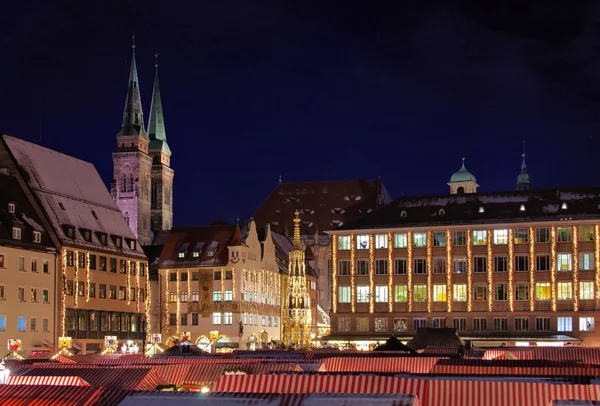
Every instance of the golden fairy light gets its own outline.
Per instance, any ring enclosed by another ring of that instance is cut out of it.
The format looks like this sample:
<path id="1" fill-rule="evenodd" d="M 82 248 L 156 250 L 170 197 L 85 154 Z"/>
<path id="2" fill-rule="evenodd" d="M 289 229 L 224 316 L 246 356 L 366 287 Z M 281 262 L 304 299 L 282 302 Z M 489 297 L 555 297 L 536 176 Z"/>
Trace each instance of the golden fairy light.
<path id="1" fill-rule="evenodd" d="M 221 301 L 225 300 L 224 299 L 225 285 L 225 273 L 224 269 L 221 269 L 221 279 L 220 283 L 221 297 Z M 255 279 L 256 283 L 260 283 L 258 279 L 260 278 L 260 273 L 257 275 L 255 272 Z M 260 288 L 258 290 L 254 290 L 256 291 L 260 294 L 261 291 Z"/>
<path id="2" fill-rule="evenodd" d="M 127 265 L 127 270 L 126 268 L 127 276 L 127 292 L 126 290 L 127 305 L 130 305 L 131 301 L 130 288 L 131 290 L 131 277 L 130 279 L 131 273 L 131 261 L 126 261 Z"/>
<path id="3" fill-rule="evenodd" d="M 169 274 L 169 273 L 168 269 L 166 272 L 165 270 L 165 302 L 164 313 L 165 326 L 169 326 L 170 324 L 170 310 L 169 306 L 170 298 Z"/>
<path id="4" fill-rule="evenodd" d="M 572 272 L 573 282 L 573 310 L 578 312 L 579 308 L 579 258 L 578 235 L 578 227 L 573 225 L 572 230 L 572 239 L 573 261 L 573 268 Z"/>
<path id="5" fill-rule="evenodd" d="M 472 244 L 472 230 L 467 230 L 466 232 L 467 242 L 466 240 L 467 246 L 467 310 L 468 312 L 472 311 L 472 281 L 473 267 Z"/>
<path id="6" fill-rule="evenodd" d="M 188 303 L 192 301 L 192 291 L 191 276 L 191 272 L 188 268 L 187 273 L 187 289 L 188 297 L 187 299 Z"/>
<path id="7" fill-rule="evenodd" d="M 137 261 L 135 266 L 136 274 L 136 292 L 138 296 L 137 298 L 136 296 L 136 311 L 140 312 L 139 311 L 140 305 L 139 295 L 140 291 L 140 263 L 141 262 Z"/>
<path id="8" fill-rule="evenodd" d="M 350 291 L 351 312 L 354 313 L 355 311 L 356 296 L 355 283 L 355 263 L 356 247 L 355 240 L 356 236 L 352 233 L 350 236 L 350 284 Z"/>
<path id="9" fill-rule="evenodd" d="M 393 242 L 392 233 L 388 233 L 388 304 L 389 312 L 393 312 Z"/>
<path id="10" fill-rule="evenodd" d="M 535 311 L 535 249 L 535 237 L 534 228 L 530 226 L 529 231 L 529 263 L 530 283 L 529 290 L 530 310 L 531 312 Z"/>
<path id="11" fill-rule="evenodd" d="M 600 299 L 600 225 L 594 225 L 594 250 L 595 272 L 595 285 L 596 299 Z"/>
<path id="12" fill-rule="evenodd" d="M 338 299 L 337 295 L 338 287 L 338 266 L 337 262 L 338 244 L 339 237 L 337 235 L 333 235 L 332 238 L 332 265 L 331 263 L 332 269 L 332 312 L 337 314 L 337 307 Z"/>
<path id="13" fill-rule="evenodd" d="M 426 253 L 427 259 L 426 257 L 427 287 L 427 312 L 431 313 L 432 299 L 432 261 L 433 263 L 432 256 L 432 232 L 428 230 L 426 237 L 427 238 L 426 243 Z"/>
<path id="14" fill-rule="evenodd" d="M 452 263 L 452 234 L 451 230 L 447 229 L 446 232 L 446 290 L 447 308 L 447 312 L 452 312 L 452 270 L 453 272 Z"/>
<path id="15" fill-rule="evenodd" d="M 61 313 L 62 337 L 66 336 L 66 307 L 67 285 L 67 274 L 66 270 L 67 262 L 67 252 L 64 248 L 62 259 L 62 275 L 63 279 L 62 288 L 63 286 L 62 293 L 62 306 Z"/>
<path id="16" fill-rule="evenodd" d="M 232 269 L 232 300 L 235 300 L 236 294 L 235 296 L 236 291 L 235 276 L 236 270 L 234 266 Z"/>
<path id="17" fill-rule="evenodd" d="M 180 274 L 181 273 L 177 272 L 176 291 L 177 296 L 176 301 L 176 334 L 179 335 L 180 331 L 180 320 L 181 310 L 180 289 Z"/>
<path id="18" fill-rule="evenodd" d="M 492 234 L 492 230 L 488 230 L 487 233 L 488 238 L 487 239 L 487 275 L 488 281 L 487 279 L 488 285 L 488 310 L 490 313 L 493 309 L 493 266 L 492 237 L 491 239 Z"/>
<path id="19" fill-rule="evenodd" d="M 413 243 L 412 232 L 407 232 L 407 273 L 408 295 L 408 304 L 407 306 L 408 312 L 412 312 L 413 292 L 412 278 L 413 268 Z"/>
<path id="20" fill-rule="evenodd" d="M 78 274 L 79 254 L 78 250 L 75 251 L 74 266 L 74 305 L 77 309 L 78 305 L 78 301 L 79 291 L 78 287 L 79 281 Z"/>
<path id="21" fill-rule="evenodd" d="M 551 230 L 551 293 L 552 307 L 552 311 L 556 311 L 557 307 L 556 296 L 556 276 L 557 270 L 556 251 L 557 247 L 556 234 L 556 227 L 552 225 Z"/>
<path id="22" fill-rule="evenodd" d="M 89 252 L 86 252 L 86 285 L 87 289 L 86 298 L 86 302 L 89 302 L 90 298 L 90 256 Z"/>
<path id="23" fill-rule="evenodd" d="M 374 276 L 375 270 L 374 247 L 374 235 L 370 233 L 369 238 L 369 285 L 370 283 L 369 290 L 369 309 L 370 313 L 374 313 L 374 301 L 375 297 L 374 290 Z"/>
<path id="24" fill-rule="evenodd" d="M 145 305 L 146 327 L 146 334 L 148 343 L 150 341 L 151 327 L 151 287 L 149 273 L 150 272 L 148 263 L 145 263 L 145 267 L 146 271 L 145 276 L 146 286 Z"/>
<path id="25" fill-rule="evenodd" d="M 508 298 L 509 310 L 510 312 L 514 311 L 514 287 L 513 289 L 514 281 L 514 232 L 512 228 L 509 228 L 508 241 L 508 288 Z"/>

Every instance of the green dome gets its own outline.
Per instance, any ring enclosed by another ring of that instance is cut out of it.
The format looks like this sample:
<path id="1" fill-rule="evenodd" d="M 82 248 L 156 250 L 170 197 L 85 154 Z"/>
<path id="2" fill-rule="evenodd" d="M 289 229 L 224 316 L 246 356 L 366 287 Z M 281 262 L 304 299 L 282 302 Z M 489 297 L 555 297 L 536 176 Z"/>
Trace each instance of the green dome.
<path id="1" fill-rule="evenodd" d="M 476 179 L 474 175 L 473 175 L 465 168 L 464 159 L 463 157 L 463 163 L 461 169 L 453 174 L 450 179 L 450 183 L 467 182 L 475 182 L 476 184 Z"/>

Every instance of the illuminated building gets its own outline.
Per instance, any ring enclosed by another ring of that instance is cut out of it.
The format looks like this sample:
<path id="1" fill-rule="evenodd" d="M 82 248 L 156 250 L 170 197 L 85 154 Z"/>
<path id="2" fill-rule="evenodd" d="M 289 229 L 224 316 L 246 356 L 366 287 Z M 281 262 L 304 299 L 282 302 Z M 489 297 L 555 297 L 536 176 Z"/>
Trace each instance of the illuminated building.
<path id="1" fill-rule="evenodd" d="M 289 254 L 289 268 L 287 288 L 283 296 L 282 311 L 282 340 L 285 345 L 307 346 L 311 343 L 312 311 L 313 305 L 309 293 L 308 281 L 306 275 L 306 263 L 305 252 L 301 247 L 299 211 L 296 210 L 294 222 L 294 235 L 293 240 L 294 248 Z"/>
<path id="2" fill-rule="evenodd" d="M 391 335 L 407 340 L 413 337 L 418 327 L 454 327 L 463 339 L 479 345 L 526 345 L 531 342 L 560 344 L 582 340 L 583 345 L 600 345 L 600 336 L 595 329 L 600 276 L 599 253 L 600 189 L 594 188 L 539 190 L 531 189 L 524 157 L 517 191 L 479 193 L 475 177 L 463 166 L 450 180 L 450 195 L 401 197 L 391 203 L 329 233 L 333 238 L 332 257 L 336 260 L 332 296 L 336 298 L 332 318 L 331 335 L 323 338 L 332 342 L 372 342 L 385 339 Z"/>

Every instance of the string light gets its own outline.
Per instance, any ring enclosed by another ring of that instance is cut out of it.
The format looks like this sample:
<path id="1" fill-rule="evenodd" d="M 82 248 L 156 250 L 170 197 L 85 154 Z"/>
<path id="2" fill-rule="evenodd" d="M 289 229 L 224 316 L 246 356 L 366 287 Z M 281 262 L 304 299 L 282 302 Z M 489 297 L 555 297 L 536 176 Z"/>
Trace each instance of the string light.
<path id="1" fill-rule="evenodd" d="M 389 312 L 393 312 L 393 241 L 392 234 L 388 232 L 388 279 L 389 277 L 388 286 L 388 302 Z"/>
<path id="2" fill-rule="evenodd" d="M 221 301 L 225 300 L 224 299 L 225 285 L 225 273 L 223 269 L 221 269 Z M 260 279 L 260 270 L 259 273 L 257 277 L 259 279 L 255 279 L 257 284 L 260 284 L 259 277 Z M 262 290 L 258 289 L 258 293 L 262 292 L 260 291 Z M 179 298 L 179 294 L 178 292 L 178 296 Z"/>
<path id="3" fill-rule="evenodd" d="M 87 287 L 86 302 L 89 302 L 90 298 L 90 256 L 89 252 L 86 252 L 86 281 Z"/>
<path id="4" fill-rule="evenodd" d="M 66 336 L 66 305 L 67 283 L 67 274 L 66 270 L 67 258 L 67 253 L 66 249 L 63 250 L 62 269 L 63 282 L 62 303 L 61 321 L 62 329 L 62 337 Z"/>
<path id="5" fill-rule="evenodd" d="M 452 250 L 452 237 L 451 230 L 447 229 L 446 232 L 446 289 L 447 309 L 447 313 L 452 311 Z"/>
<path id="6" fill-rule="evenodd" d="M 427 234 L 426 247 L 426 251 L 427 259 L 426 257 L 427 275 L 427 312 L 431 313 L 432 289 L 432 232 L 428 230 Z"/>
<path id="7" fill-rule="evenodd" d="M 492 239 L 492 230 L 488 230 L 487 233 L 488 238 L 487 239 L 487 267 L 488 289 L 488 311 L 492 313 L 493 307 L 493 274 Z"/>
<path id="8" fill-rule="evenodd" d="M 78 271 L 79 255 L 78 250 L 75 251 L 74 266 L 74 304 L 77 309 L 78 305 L 78 297 L 79 293 L 78 284 L 79 280 L 78 275 Z"/>
<path id="9" fill-rule="evenodd" d="M 572 237 L 573 259 L 573 269 L 572 273 L 573 279 L 573 310 L 578 312 L 579 308 L 579 261 L 578 254 L 579 256 L 578 237 L 578 227 L 573 225 L 572 230 Z"/>
<path id="10" fill-rule="evenodd" d="M 374 290 L 374 275 L 375 271 L 374 248 L 374 235 L 370 233 L 369 238 L 369 281 L 370 285 L 369 290 L 369 309 L 370 313 L 374 313 L 374 297 L 375 299 Z"/>
<path id="11" fill-rule="evenodd" d="M 191 272 L 188 268 L 187 273 L 187 291 L 188 297 L 187 299 L 188 303 L 191 302 L 192 298 L 192 293 L 191 276 Z"/>
<path id="12" fill-rule="evenodd" d="M 148 263 L 145 263 L 145 267 L 146 271 L 145 275 L 146 283 L 145 309 L 146 321 L 146 331 L 147 341 L 150 342 L 151 326 L 151 287 L 149 275 L 149 267 Z"/>
<path id="13" fill-rule="evenodd" d="M 236 270 L 234 266 L 232 269 L 232 300 L 235 300 L 236 294 L 235 296 L 236 291 L 235 274 L 235 272 Z"/>
<path id="14" fill-rule="evenodd" d="M 355 239 L 355 235 L 351 233 L 350 238 L 351 244 L 350 257 L 350 274 L 351 306 L 351 312 L 354 313 L 355 311 L 356 296 L 355 285 L 355 258 L 356 252 Z"/>
<path id="15" fill-rule="evenodd" d="M 407 234 L 407 273 L 408 295 L 408 312 L 412 312 L 413 292 L 412 277 L 413 265 L 413 261 L 412 259 L 413 249 L 412 232 L 409 231 Z"/>
<path id="16" fill-rule="evenodd" d="M 180 274 L 181 273 L 177 272 L 176 291 L 177 296 L 176 301 L 176 334 L 179 335 L 180 333 L 180 322 L 181 310 L 180 289 Z M 223 274 L 221 279 L 223 284 Z"/>
<path id="17" fill-rule="evenodd" d="M 130 279 L 131 273 L 131 261 L 126 261 L 127 265 L 127 271 L 126 269 L 127 275 L 127 289 L 126 293 L 127 301 L 127 305 L 130 305 L 131 301 L 131 297 L 130 293 L 131 287 L 131 277 Z"/>
<path id="18" fill-rule="evenodd" d="M 514 233 L 512 228 L 509 228 L 508 241 L 508 296 L 509 311 L 512 312 L 514 311 L 514 297 L 513 295 L 514 291 L 513 287 L 514 283 L 514 262 L 513 258 L 514 252 Z"/>
<path id="19" fill-rule="evenodd" d="M 533 312 L 535 311 L 535 239 L 534 228 L 530 226 L 529 231 L 529 263 L 530 281 L 530 285 L 529 289 L 530 293 L 529 295 L 530 305 L 530 311 Z"/>
<path id="20" fill-rule="evenodd" d="M 556 275 L 557 269 L 556 271 L 557 266 L 556 257 L 556 227 L 552 225 L 551 230 L 551 289 L 552 309 L 555 313 L 557 307 L 556 304 Z"/>
<path id="21" fill-rule="evenodd" d="M 164 310 L 165 314 L 164 318 L 165 322 L 164 323 L 165 332 L 166 334 L 168 328 L 170 325 L 170 310 L 169 306 L 170 306 L 169 302 L 170 300 L 169 271 L 165 271 L 165 306 Z"/>
<path id="22" fill-rule="evenodd" d="M 472 248 L 472 230 L 466 230 L 467 244 L 467 311 L 470 312 L 472 311 L 472 277 L 473 271 Z"/>
<path id="23" fill-rule="evenodd" d="M 140 283 L 140 263 L 138 260 L 136 263 L 136 290 L 138 297 L 136 297 L 136 311 L 139 312 L 139 307 L 140 299 L 139 301 Z"/>
<path id="24" fill-rule="evenodd" d="M 600 299 L 600 225 L 594 225 L 594 249 L 595 271 L 595 285 L 596 299 Z"/>

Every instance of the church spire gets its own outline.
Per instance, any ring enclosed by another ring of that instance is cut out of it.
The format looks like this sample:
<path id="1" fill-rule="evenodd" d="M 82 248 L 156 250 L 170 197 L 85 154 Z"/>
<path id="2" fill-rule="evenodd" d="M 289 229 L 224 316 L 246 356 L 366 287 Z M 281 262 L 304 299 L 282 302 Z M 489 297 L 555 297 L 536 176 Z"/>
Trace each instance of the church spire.
<path id="1" fill-rule="evenodd" d="M 153 92 L 150 113 L 148 124 L 148 133 L 150 141 L 149 149 L 154 150 L 162 150 L 170 154 L 171 152 L 167 143 L 162 104 L 160 93 L 158 74 L 158 54 L 155 55 L 156 60 L 155 65 L 155 76 Z"/>
<path id="2" fill-rule="evenodd" d="M 294 248 L 296 249 L 300 249 L 301 247 L 300 227 L 300 223 L 301 221 L 299 215 L 300 214 L 298 210 L 295 211 L 294 226 L 294 233 L 293 240 Z"/>
<path id="3" fill-rule="evenodd" d="M 132 51 L 132 57 L 127 94 L 122 123 L 122 127 L 117 136 L 141 136 L 147 139 L 147 135 L 144 126 L 143 113 L 140 93 L 139 90 L 139 83 L 135 55 L 135 36 L 133 36 Z"/>
<path id="4" fill-rule="evenodd" d="M 525 159 L 526 155 L 525 150 L 525 141 L 523 141 L 523 150 L 522 157 L 521 172 L 518 176 L 517 183 L 517 190 L 530 190 L 531 188 L 530 176 L 527 172 L 527 168 Z"/>

